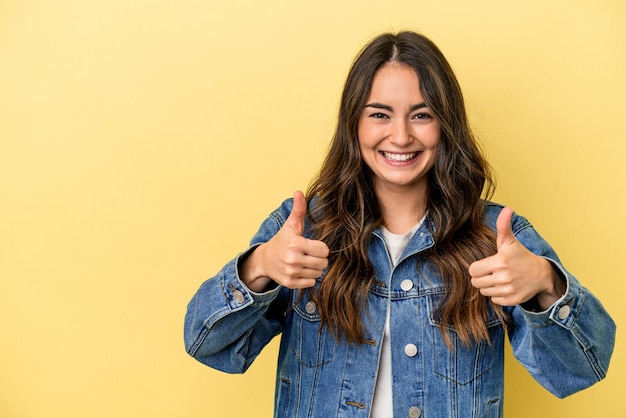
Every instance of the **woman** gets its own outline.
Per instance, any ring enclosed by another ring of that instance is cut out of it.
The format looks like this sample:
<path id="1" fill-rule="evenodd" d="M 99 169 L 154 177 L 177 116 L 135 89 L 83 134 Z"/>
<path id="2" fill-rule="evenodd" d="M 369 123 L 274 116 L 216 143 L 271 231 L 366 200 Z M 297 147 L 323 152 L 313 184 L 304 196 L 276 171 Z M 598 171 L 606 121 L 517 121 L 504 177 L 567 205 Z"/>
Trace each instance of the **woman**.
<path id="1" fill-rule="evenodd" d="M 189 304 L 184 326 L 187 352 L 206 365 L 231 373 L 243 373 L 270 339 L 282 332 L 276 383 L 275 417 L 500 417 L 503 409 L 503 345 L 506 330 L 517 359 L 552 393 L 562 398 L 591 385 L 605 376 L 613 348 L 615 325 L 598 300 L 562 266 L 556 254 L 525 219 L 487 200 L 494 190 L 489 168 L 470 131 L 460 88 L 446 59 L 430 40 L 413 32 L 380 35 L 364 48 L 352 66 L 342 95 L 337 128 L 328 154 L 306 197 L 299 191 L 268 217 L 252 240 L 250 248 L 228 263 L 215 277 L 203 283 Z"/>

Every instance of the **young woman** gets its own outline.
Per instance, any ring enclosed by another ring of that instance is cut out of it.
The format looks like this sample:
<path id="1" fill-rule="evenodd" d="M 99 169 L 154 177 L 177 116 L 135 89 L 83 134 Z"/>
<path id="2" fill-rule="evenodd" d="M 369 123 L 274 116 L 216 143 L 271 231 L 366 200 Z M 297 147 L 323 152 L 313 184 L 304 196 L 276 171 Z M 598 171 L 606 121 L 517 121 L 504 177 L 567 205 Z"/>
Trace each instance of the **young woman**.
<path id="1" fill-rule="evenodd" d="M 243 373 L 270 340 L 282 332 L 276 382 L 275 417 L 498 417 L 503 411 L 503 345 L 506 331 L 516 356 L 540 384 L 560 398 L 590 386 L 605 376 L 614 344 L 615 324 L 597 299 L 562 266 L 556 254 L 525 218 L 487 200 L 494 190 L 490 170 L 470 131 L 460 88 L 446 59 L 430 40 L 413 32 L 380 35 L 364 48 L 352 66 L 342 95 L 337 128 L 328 154 L 306 197 L 299 191 L 268 217 L 252 240 L 249 248 L 230 262 L 213 278 L 202 284 L 190 303 L 185 320 L 186 351 L 204 364 L 229 373 Z"/>

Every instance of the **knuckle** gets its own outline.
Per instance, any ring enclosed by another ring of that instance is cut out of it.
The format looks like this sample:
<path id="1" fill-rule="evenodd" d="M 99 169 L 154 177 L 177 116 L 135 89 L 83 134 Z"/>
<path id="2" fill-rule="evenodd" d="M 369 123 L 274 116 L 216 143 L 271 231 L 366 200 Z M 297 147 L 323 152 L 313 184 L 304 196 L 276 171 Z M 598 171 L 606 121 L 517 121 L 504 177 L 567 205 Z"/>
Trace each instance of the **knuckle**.
<path id="1" fill-rule="evenodd" d="M 305 238 L 299 235 L 292 235 L 288 237 L 287 242 L 288 247 L 293 248 L 300 248 L 302 245 L 302 243 Z"/>
<path id="2" fill-rule="evenodd" d="M 294 279 L 294 278 L 287 276 L 286 278 L 285 276 L 281 282 L 281 284 L 285 287 L 286 287 L 290 289 L 294 289 L 297 288 L 297 280 Z"/>
<path id="3" fill-rule="evenodd" d="M 297 267 L 291 264 L 290 264 L 286 266 L 285 270 L 285 274 L 289 280 L 293 280 L 296 275 L 300 272 L 300 269 Z"/>
<path id="4" fill-rule="evenodd" d="M 291 267 L 291 268 L 299 262 L 299 256 L 297 252 L 293 251 L 289 251 L 285 254 L 284 261 L 286 265 Z"/>

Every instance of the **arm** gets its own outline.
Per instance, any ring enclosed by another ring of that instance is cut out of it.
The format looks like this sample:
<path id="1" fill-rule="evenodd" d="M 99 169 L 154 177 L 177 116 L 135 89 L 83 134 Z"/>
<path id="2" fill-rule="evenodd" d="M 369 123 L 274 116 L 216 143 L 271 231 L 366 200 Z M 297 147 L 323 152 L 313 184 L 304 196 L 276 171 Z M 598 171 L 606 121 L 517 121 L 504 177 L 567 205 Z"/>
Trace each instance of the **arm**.
<path id="1" fill-rule="evenodd" d="M 289 213 L 291 203 L 287 201 L 265 220 L 251 241 L 251 247 L 223 267 L 216 276 L 204 282 L 188 304 L 184 322 L 184 339 L 186 351 L 200 362 L 216 369 L 231 373 L 242 373 L 246 371 L 265 345 L 281 331 L 283 314 L 290 301 L 290 290 L 276 287 L 266 292 L 252 292 L 240 277 L 241 263 L 261 245 L 271 239 L 280 229 Z"/>
<path id="2" fill-rule="evenodd" d="M 496 303 L 501 304 L 512 319 L 509 334 L 514 355 L 540 384 L 558 397 L 564 397 L 590 386 L 606 376 L 615 341 L 615 324 L 597 298 L 586 289 L 562 266 L 556 253 L 524 217 L 512 216 L 510 209 L 506 208 L 499 214 L 495 227 L 498 237 L 498 254 L 475 263 L 471 267 L 472 283 Z"/>
<path id="3" fill-rule="evenodd" d="M 532 312 L 519 305 L 512 309 L 513 326 L 509 333 L 514 354 L 537 381 L 558 397 L 564 397 L 586 388 L 602 379 L 606 376 L 614 346 L 616 325 L 599 300 L 562 266 L 556 253 L 525 219 L 517 218 L 513 224 L 513 229 L 518 240 L 533 253 L 548 261 L 552 269 L 566 286 L 565 293 L 551 305 L 539 312 Z"/>
<path id="4" fill-rule="evenodd" d="M 615 324 L 597 298 L 586 289 L 572 276 L 567 276 L 568 287 L 565 295 L 547 310 L 535 313 L 518 306 L 514 307 L 510 312 L 513 324 L 509 331 L 509 336 L 515 356 L 538 382 L 556 396 L 562 398 L 588 387 L 604 378 L 607 372 L 615 340 Z"/>
<path id="5" fill-rule="evenodd" d="M 279 288 L 261 294 L 252 292 L 238 279 L 236 266 L 240 256 L 226 265 L 215 277 L 204 282 L 193 297 L 188 305 L 184 328 L 185 346 L 188 353 L 202 363 L 219 370 L 231 373 L 242 373 L 247 370 L 259 353 L 282 328 L 282 314 L 291 296 Z"/>
<path id="6" fill-rule="evenodd" d="M 282 329 L 284 313 L 291 301 L 291 289 L 312 287 L 327 265 L 328 248 L 323 242 L 309 239 L 303 236 L 305 228 L 306 201 L 301 192 L 295 192 L 293 200 L 289 199 L 265 221 L 251 243 L 251 247 L 228 264 L 213 278 L 204 282 L 189 304 L 185 322 L 185 341 L 187 352 L 201 362 L 217 369 L 233 373 L 245 371 L 263 348 Z"/>

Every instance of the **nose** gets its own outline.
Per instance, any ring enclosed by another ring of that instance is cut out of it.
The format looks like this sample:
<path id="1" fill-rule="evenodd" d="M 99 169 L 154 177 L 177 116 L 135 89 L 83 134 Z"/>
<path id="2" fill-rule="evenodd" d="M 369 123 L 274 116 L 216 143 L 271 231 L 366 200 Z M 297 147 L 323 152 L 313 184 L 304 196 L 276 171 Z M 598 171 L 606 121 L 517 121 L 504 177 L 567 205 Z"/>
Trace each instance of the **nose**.
<path id="1" fill-rule="evenodd" d="M 408 121 L 401 118 L 396 118 L 391 125 L 391 135 L 390 137 L 391 143 L 399 147 L 403 147 L 408 145 L 413 142 L 413 138 L 410 131 Z"/>

